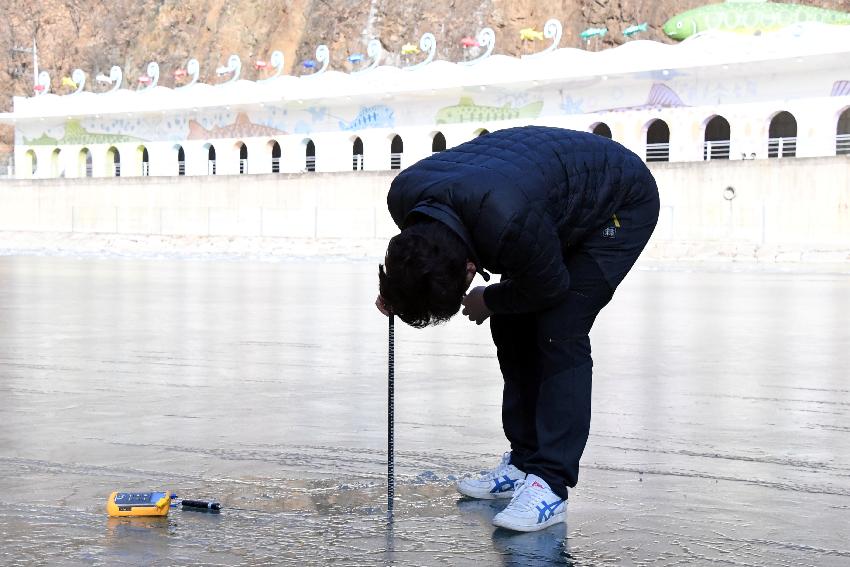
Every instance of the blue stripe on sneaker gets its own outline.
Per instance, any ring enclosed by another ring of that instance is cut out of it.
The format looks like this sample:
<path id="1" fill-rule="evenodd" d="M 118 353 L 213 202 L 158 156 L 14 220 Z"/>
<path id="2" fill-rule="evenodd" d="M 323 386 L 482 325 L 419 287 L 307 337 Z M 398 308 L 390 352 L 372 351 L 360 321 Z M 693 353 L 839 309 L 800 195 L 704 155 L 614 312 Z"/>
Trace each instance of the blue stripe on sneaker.
<path id="1" fill-rule="evenodd" d="M 494 487 L 490 491 L 490 493 L 499 493 L 504 492 L 510 490 L 514 490 L 516 481 L 516 479 L 511 479 L 507 474 L 500 479 L 493 479 Z"/>
<path id="2" fill-rule="evenodd" d="M 546 501 L 541 501 L 542 506 L 535 506 L 539 513 L 537 522 L 538 524 L 548 520 L 549 519 L 554 516 L 559 505 L 561 505 L 565 500 L 559 500 L 549 505 Z"/>

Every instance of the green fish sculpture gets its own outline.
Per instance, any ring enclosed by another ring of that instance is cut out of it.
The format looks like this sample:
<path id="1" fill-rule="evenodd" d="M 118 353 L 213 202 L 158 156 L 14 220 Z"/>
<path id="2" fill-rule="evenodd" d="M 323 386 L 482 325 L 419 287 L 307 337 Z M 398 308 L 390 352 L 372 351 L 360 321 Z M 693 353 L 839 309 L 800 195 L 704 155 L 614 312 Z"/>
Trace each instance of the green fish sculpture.
<path id="1" fill-rule="evenodd" d="M 749 34 L 755 34 L 777 30 L 794 24 L 806 22 L 815 22 L 838 25 L 850 25 L 850 13 L 843 12 L 795 4 L 769 2 L 765 0 L 727 0 L 727 2 L 707 5 L 681 13 L 668 20 L 663 27 L 664 33 L 672 39 L 681 40 L 706 30 L 716 30 Z"/>
<path id="2" fill-rule="evenodd" d="M 543 106 L 543 101 L 534 102 L 519 108 L 512 107 L 509 103 L 501 107 L 476 105 L 470 97 L 462 97 L 458 105 L 441 108 L 436 114 L 436 124 L 444 124 L 470 122 L 483 122 L 525 118 L 538 118 Z"/>

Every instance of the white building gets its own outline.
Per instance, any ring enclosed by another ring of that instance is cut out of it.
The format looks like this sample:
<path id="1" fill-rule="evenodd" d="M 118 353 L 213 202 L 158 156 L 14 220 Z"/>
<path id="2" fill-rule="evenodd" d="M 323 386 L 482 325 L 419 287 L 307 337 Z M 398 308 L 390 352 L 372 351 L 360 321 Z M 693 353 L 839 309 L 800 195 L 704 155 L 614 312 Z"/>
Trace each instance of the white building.
<path id="1" fill-rule="evenodd" d="M 229 60 L 232 80 L 218 85 L 195 83 L 174 89 L 155 85 L 137 90 L 120 89 L 120 77 L 110 92 L 97 93 L 83 90 L 64 96 L 48 93 L 49 78 L 39 96 L 15 98 L 13 112 L 0 115 L 0 121 L 15 124 L 16 178 L 132 176 L 225 175 L 312 171 L 385 170 L 404 167 L 436 151 L 461 143 L 487 131 L 531 123 L 585 130 L 612 137 L 650 161 L 699 161 L 711 159 L 758 159 L 825 156 L 850 153 L 850 26 L 805 24 L 758 36 L 710 32 L 674 45 L 638 40 L 601 52 L 556 48 L 560 33 L 546 52 L 520 58 L 490 54 L 494 43 L 483 33 L 484 53 L 479 59 L 460 63 L 433 60 L 433 38 L 423 37 L 421 53 L 408 69 L 373 65 L 361 73 L 346 74 L 322 68 L 311 76 L 275 76 L 263 81 L 238 80 L 239 60 Z"/>

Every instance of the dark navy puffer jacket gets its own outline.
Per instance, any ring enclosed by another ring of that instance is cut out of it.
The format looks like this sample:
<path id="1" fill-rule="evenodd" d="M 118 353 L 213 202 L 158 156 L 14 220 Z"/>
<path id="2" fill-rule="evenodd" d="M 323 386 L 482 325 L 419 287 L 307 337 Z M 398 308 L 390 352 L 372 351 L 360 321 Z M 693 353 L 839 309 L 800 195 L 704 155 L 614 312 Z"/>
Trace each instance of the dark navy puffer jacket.
<path id="1" fill-rule="evenodd" d="M 413 213 L 423 214 L 445 223 L 467 243 L 471 257 L 479 268 L 502 274 L 502 281 L 487 288 L 483 299 L 494 313 L 513 313 L 537 311 L 560 302 L 569 290 L 569 276 L 563 260 L 565 248 L 579 244 L 585 234 L 609 221 L 615 212 L 645 198 L 644 191 L 657 190 L 648 169 L 637 155 L 612 140 L 589 133 L 549 127 L 527 126 L 496 131 L 424 159 L 404 170 L 393 180 L 388 196 L 388 207 L 394 221 L 402 229 Z"/>

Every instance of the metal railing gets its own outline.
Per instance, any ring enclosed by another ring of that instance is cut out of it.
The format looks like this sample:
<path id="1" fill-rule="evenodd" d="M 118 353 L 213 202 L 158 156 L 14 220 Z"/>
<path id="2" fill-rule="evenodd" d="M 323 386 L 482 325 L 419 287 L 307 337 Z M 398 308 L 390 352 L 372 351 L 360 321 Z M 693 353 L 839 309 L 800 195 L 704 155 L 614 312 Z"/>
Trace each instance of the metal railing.
<path id="1" fill-rule="evenodd" d="M 149 176 L 149 162 L 142 162 L 142 166 L 141 173 L 142 176 Z"/>
<path id="2" fill-rule="evenodd" d="M 93 167 L 91 163 L 87 162 L 85 166 L 85 177 L 92 177 L 93 175 Z"/>
<path id="3" fill-rule="evenodd" d="M 215 175 L 216 173 L 216 160 L 208 160 L 208 175 Z"/>
<path id="4" fill-rule="evenodd" d="M 184 176 L 186 172 L 186 166 L 185 161 L 178 161 L 178 175 L 180 176 Z"/>
<path id="5" fill-rule="evenodd" d="M 650 143 L 646 144 L 646 162 L 660 162 L 669 161 L 669 154 L 670 146 L 669 141 L 665 143 Z"/>
<path id="6" fill-rule="evenodd" d="M 840 134 L 836 135 L 836 155 L 850 155 L 850 133 L 846 134 Z"/>
<path id="7" fill-rule="evenodd" d="M 364 168 L 364 156 L 361 154 L 354 154 L 352 157 L 352 168 L 354 171 L 363 170 Z"/>
<path id="8" fill-rule="evenodd" d="M 121 167 L 120 162 L 117 162 L 113 163 L 113 176 L 118 177 L 120 177 L 121 173 Z"/>
<path id="9" fill-rule="evenodd" d="M 279 173 L 280 171 L 280 158 L 276 158 L 272 157 L 271 163 L 272 169 L 271 168 L 272 173 Z"/>
<path id="10" fill-rule="evenodd" d="M 240 159 L 239 162 L 239 173 L 242 174 L 247 174 L 248 172 L 248 160 L 246 159 Z"/>
<path id="11" fill-rule="evenodd" d="M 395 169 L 400 169 L 401 165 L 402 153 L 390 153 L 390 168 L 394 170 Z"/>
<path id="12" fill-rule="evenodd" d="M 312 172 L 316 171 L 315 170 L 316 159 L 315 156 L 306 156 L 305 164 L 306 170 L 307 171 Z"/>
<path id="13" fill-rule="evenodd" d="M 704 142 L 704 160 L 707 161 L 721 159 L 729 159 L 730 155 L 730 140 L 713 140 Z"/>
<path id="14" fill-rule="evenodd" d="M 768 143 L 768 158 L 796 157 L 796 149 L 797 137 L 780 137 L 778 138 L 769 138 Z"/>

